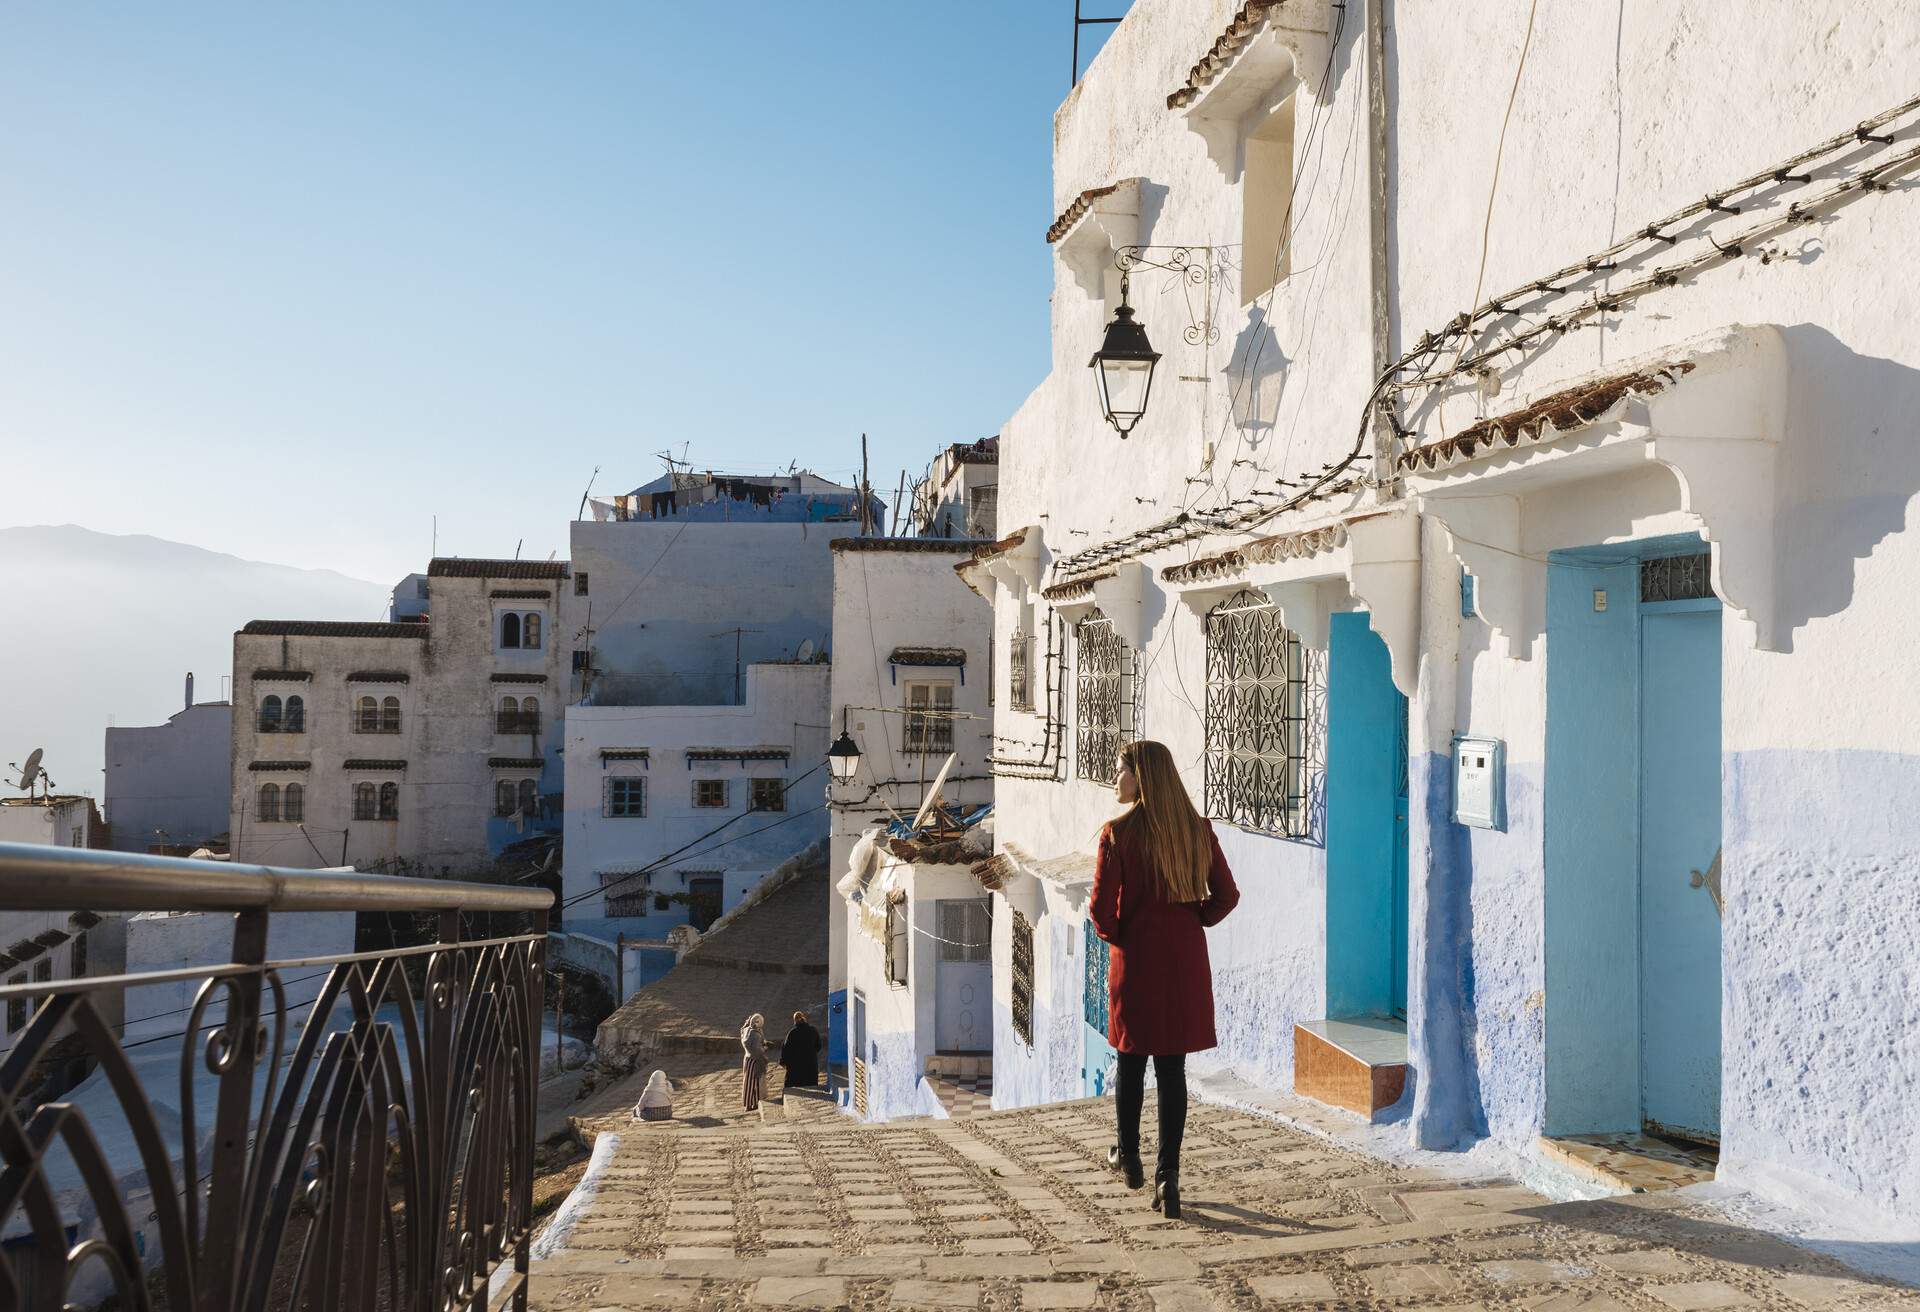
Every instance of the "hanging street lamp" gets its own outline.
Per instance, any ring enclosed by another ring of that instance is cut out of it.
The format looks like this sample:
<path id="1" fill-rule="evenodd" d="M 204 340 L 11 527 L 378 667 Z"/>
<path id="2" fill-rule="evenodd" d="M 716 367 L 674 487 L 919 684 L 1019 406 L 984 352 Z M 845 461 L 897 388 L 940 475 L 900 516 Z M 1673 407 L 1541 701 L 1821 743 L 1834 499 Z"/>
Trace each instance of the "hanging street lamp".
<path id="1" fill-rule="evenodd" d="M 1161 355 L 1152 349 L 1143 326 L 1135 320 L 1135 312 L 1128 302 L 1129 279 L 1123 271 L 1121 282 L 1122 300 L 1111 323 L 1107 326 L 1103 343 L 1089 363 L 1095 369 L 1101 404 L 1107 420 L 1124 440 L 1146 411 L 1155 367 Z"/>
<path id="2" fill-rule="evenodd" d="M 832 777 L 838 782 L 851 781 L 858 769 L 861 758 L 860 749 L 843 725 L 843 732 L 831 746 L 827 757 Z"/>

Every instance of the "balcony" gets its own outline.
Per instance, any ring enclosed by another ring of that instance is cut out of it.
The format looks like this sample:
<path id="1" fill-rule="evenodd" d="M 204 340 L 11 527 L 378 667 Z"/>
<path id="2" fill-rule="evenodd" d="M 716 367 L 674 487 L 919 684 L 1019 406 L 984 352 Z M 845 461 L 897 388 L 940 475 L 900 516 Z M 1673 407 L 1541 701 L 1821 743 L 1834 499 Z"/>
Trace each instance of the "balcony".
<path id="1" fill-rule="evenodd" d="M 535 1100 L 549 892 L 522 888 L 309 871 L 0 843 L 0 911 L 203 912 L 231 915 L 231 941 L 210 965 L 0 985 L 9 1008 L 33 1009 L 0 1069 L 0 1173 L 19 1184 L 0 1277 L 0 1306 L 164 1305 L 174 1309 L 282 1306 L 351 1309 L 527 1305 Z M 268 955 L 269 926 L 314 922 L 294 913 L 435 912 L 439 938 L 421 946 L 275 960 Z M 138 1016 L 164 1032 L 130 1037 L 137 1020 L 115 1021 L 130 990 L 183 989 L 192 1005 Z M 48 1067 L 70 1071 L 78 1060 L 94 1071 L 73 1091 L 40 1081 Z M 475 912 L 494 913 L 485 929 L 466 934 Z"/>
<path id="2" fill-rule="evenodd" d="M 507 711 L 498 711 L 496 715 L 496 734 L 529 734 L 536 735 L 541 732 L 541 712 Z"/>

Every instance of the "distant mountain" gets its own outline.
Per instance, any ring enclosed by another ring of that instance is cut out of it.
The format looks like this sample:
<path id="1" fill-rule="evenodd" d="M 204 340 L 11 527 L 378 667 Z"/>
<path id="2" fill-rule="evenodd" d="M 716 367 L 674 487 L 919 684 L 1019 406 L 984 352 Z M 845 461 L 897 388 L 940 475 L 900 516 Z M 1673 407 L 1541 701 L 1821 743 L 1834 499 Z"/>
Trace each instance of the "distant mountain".
<path id="1" fill-rule="evenodd" d="M 184 706 L 184 674 L 196 674 L 195 701 L 216 701 L 227 697 L 233 633 L 250 619 L 273 618 L 374 620 L 384 618 L 391 587 L 331 572 L 258 562 L 149 536 L 104 534 L 74 525 L 0 528 L 0 611 L 10 632 L 0 644 L 0 768 L 37 746 L 44 748 L 48 775 L 62 790 L 102 795 L 104 730 L 110 718 L 118 726 L 158 724 Z"/>

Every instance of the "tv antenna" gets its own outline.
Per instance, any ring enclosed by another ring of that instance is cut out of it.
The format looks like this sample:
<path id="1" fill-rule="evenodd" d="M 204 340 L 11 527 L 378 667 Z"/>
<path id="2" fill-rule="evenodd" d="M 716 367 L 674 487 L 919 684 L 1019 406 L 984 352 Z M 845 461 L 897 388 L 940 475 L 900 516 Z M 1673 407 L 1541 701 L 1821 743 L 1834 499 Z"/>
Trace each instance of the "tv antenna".
<path id="1" fill-rule="evenodd" d="M 1083 27 L 1096 25 L 1109 26 L 1117 24 L 1122 21 L 1122 17 L 1087 18 L 1082 16 L 1082 0 L 1075 0 L 1071 87 L 1076 86 L 1080 75 L 1080 32 Z"/>

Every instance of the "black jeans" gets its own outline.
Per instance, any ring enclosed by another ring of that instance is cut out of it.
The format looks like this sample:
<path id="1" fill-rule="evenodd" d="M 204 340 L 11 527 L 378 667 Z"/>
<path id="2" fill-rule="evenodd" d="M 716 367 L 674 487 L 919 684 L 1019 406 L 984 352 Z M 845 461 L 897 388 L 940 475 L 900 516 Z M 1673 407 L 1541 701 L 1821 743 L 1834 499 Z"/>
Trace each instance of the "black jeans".
<path id="1" fill-rule="evenodd" d="M 1162 1173 L 1177 1173 L 1187 1111 L 1187 1097 L 1184 1054 L 1152 1056 L 1157 1085 L 1158 1147 L 1158 1167 Z M 1116 1108 L 1119 1146 L 1123 1154 L 1138 1155 L 1140 1143 L 1140 1123 L 1144 1100 L 1147 1054 L 1117 1053 Z"/>

